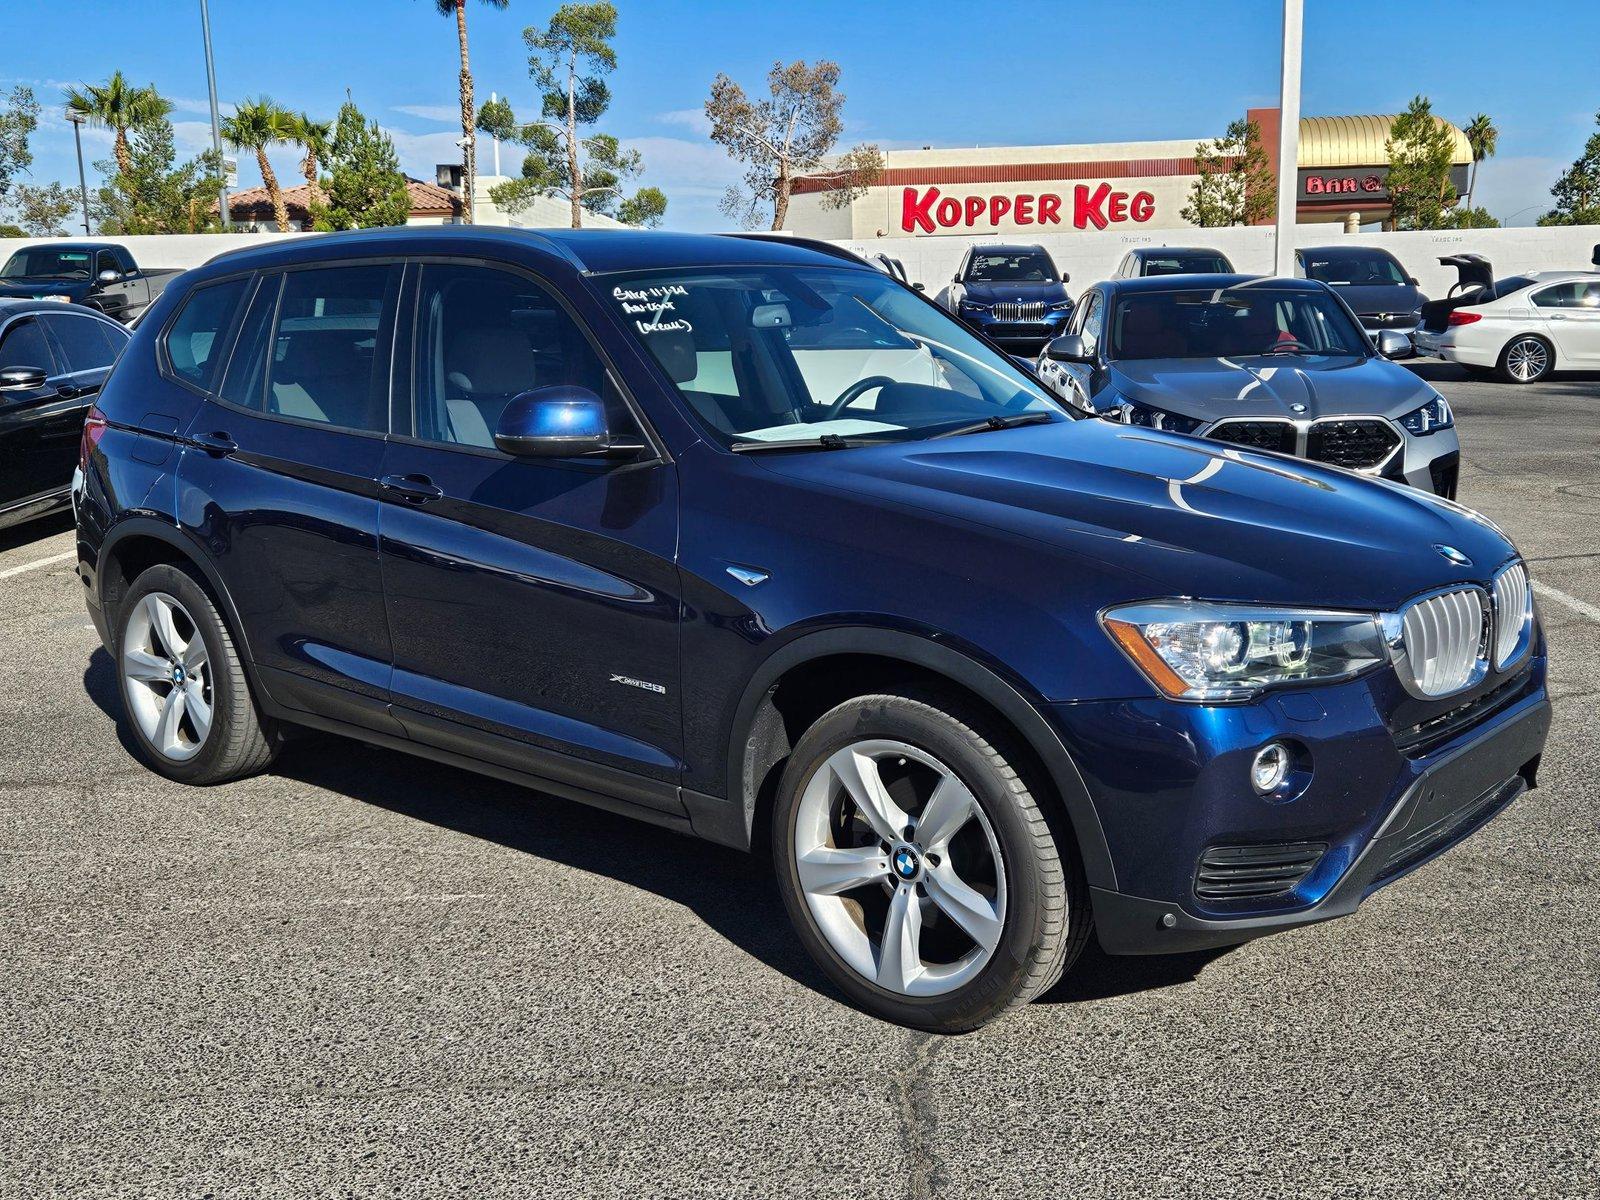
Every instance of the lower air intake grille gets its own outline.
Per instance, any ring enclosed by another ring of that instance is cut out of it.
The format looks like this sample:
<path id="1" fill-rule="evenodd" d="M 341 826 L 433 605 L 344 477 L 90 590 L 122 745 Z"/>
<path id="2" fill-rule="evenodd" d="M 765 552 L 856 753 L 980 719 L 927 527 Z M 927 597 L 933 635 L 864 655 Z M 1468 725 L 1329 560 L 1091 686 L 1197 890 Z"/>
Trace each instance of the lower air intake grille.
<path id="1" fill-rule="evenodd" d="M 1325 842 L 1213 847 L 1205 851 L 1199 861 L 1194 891 L 1198 899 L 1208 901 L 1256 900 L 1286 895 L 1312 870 L 1327 848 Z"/>
<path id="2" fill-rule="evenodd" d="M 1296 431 L 1292 424 L 1282 421 L 1229 421 L 1219 425 L 1208 435 L 1212 439 L 1253 449 L 1273 451 L 1294 455 L 1296 448 Z"/>
<path id="3" fill-rule="evenodd" d="M 1374 468 L 1385 461 L 1400 443 L 1400 435 L 1385 421 L 1352 419 L 1324 421 L 1313 425 L 1307 438 L 1307 456 L 1311 459 L 1350 469 Z"/>

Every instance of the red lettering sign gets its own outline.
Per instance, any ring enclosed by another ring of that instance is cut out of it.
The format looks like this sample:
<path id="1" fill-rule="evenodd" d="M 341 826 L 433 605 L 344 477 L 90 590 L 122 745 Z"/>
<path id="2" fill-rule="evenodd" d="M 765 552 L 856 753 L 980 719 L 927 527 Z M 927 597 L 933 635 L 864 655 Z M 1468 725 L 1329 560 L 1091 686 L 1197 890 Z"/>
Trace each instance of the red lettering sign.
<path id="1" fill-rule="evenodd" d="M 1009 215 L 1015 225 L 1061 225 L 1064 197 L 1055 193 L 998 193 L 960 198 L 942 195 L 938 186 L 923 189 L 903 187 L 901 227 L 905 233 L 935 233 L 940 228 L 998 226 Z M 1155 196 L 1144 190 L 1131 195 L 1103 182 L 1092 190 L 1085 184 L 1075 185 L 1072 200 L 1072 224 L 1080 230 L 1092 227 L 1101 230 L 1123 222 L 1148 223 L 1155 216 Z"/>

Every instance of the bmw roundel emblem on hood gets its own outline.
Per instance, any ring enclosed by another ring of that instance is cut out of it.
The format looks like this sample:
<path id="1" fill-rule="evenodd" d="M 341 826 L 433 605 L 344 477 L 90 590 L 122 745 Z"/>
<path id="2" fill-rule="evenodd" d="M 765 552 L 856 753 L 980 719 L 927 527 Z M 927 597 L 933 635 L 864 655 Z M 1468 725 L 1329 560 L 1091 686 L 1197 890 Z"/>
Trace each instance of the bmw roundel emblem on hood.
<path id="1" fill-rule="evenodd" d="M 1472 560 L 1466 555 L 1454 547 L 1442 544 L 1434 544 L 1434 549 L 1443 557 L 1454 564 L 1465 567 L 1472 567 Z"/>
<path id="2" fill-rule="evenodd" d="M 1307 411 L 1307 406 L 1302 403 L 1294 403 L 1290 405 L 1292 411 L 1298 414 L 1301 414 Z"/>

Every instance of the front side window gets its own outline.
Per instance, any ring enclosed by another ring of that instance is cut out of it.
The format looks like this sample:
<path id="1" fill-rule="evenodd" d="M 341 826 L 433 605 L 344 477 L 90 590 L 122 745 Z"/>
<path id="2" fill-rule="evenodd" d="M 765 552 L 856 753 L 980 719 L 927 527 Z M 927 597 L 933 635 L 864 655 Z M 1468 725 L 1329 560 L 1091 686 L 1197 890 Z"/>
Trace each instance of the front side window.
<path id="1" fill-rule="evenodd" d="M 389 370 L 386 354 L 379 354 L 397 298 L 400 268 L 386 263 L 296 270 L 284 274 L 273 335 L 267 347 L 265 403 L 267 413 L 348 429 L 385 433 L 388 427 Z"/>
<path id="2" fill-rule="evenodd" d="M 1306 277 L 1335 286 L 1400 286 L 1409 282 L 1396 261 L 1385 254 L 1346 254 L 1325 257 L 1307 257 L 1304 264 Z"/>
<path id="3" fill-rule="evenodd" d="M 1050 282 L 1057 278 L 1053 264 L 1047 255 L 1037 250 L 1012 254 L 974 251 L 966 276 L 967 280 L 977 282 Z"/>
<path id="4" fill-rule="evenodd" d="M 1306 292 L 1244 285 L 1232 288 L 1131 293 L 1117 299 L 1110 323 L 1110 358 L 1122 360 L 1233 358 L 1281 354 L 1309 354 L 1365 357 L 1371 353 L 1369 340 L 1336 300 L 1324 291 Z"/>
<path id="5" fill-rule="evenodd" d="M 606 276 L 594 281 L 623 323 L 651 353 L 691 409 L 725 442 L 815 442 L 824 435 L 889 440 L 913 439 L 995 417 L 1036 413 L 1042 420 L 1060 411 L 1041 386 L 939 309 L 877 272 L 845 269 L 755 266 Z"/>
<path id="6" fill-rule="evenodd" d="M 12 324 L 0 340 L 0 370 L 21 367 L 29 367 L 43 370 L 47 376 L 54 376 L 57 372 L 52 354 L 47 344 L 42 328 L 37 319 L 24 319 Z"/>
<path id="7" fill-rule="evenodd" d="M 564 384 L 585 389 L 605 398 L 612 435 L 633 432 L 638 426 L 595 350 L 573 318 L 540 285 L 509 271 L 482 265 L 430 264 L 423 267 L 419 291 L 415 352 L 415 435 L 429 441 L 492 449 L 494 431 L 507 404 L 520 393 Z"/>
<path id="8" fill-rule="evenodd" d="M 226 335 L 245 289 L 245 279 L 235 279 L 195 289 L 186 300 L 165 336 L 166 356 L 171 372 L 181 379 L 203 390 L 210 390 L 214 383 Z"/>
<path id="9" fill-rule="evenodd" d="M 1105 310 L 1102 294 L 1096 290 L 1091 295 L 1083 325 L 1082 336 L 1088 346 L 1092 349 L 1099 346 L 1103 335 L 1104 317 Z"/>
<path id="10" fill-rule="evenodd" d="M 100 251 L 97 256 L 97 261 L 95 269 L 97 277 L 101 272 L 112 271 L 120 275 L 122 271 L 119 264 L 111 251 Z"/>
<path id="11" fill-rule="evenodd" d="M 41 318 L 54 338 L 65 359 L 65 372 L 72 373 L 89 371 L 111 367 L 127 338 L 99 319 L 62 313 L 47 315 Z"/>

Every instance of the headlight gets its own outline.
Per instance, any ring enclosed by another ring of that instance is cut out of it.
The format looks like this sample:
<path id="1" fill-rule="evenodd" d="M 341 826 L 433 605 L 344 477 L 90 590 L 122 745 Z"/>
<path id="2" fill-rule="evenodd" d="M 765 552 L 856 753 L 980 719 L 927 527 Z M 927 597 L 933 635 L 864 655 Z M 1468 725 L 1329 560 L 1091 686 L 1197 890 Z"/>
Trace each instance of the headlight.
<path id="1" fill-rule="evenodd" d="M 1435 395 L 1432 399 L 1417 409 L 1403 416 L 1400 421 L 1404 428 L 1415 435 L 1426 435 L 1453 425 L 1453 413 L 1443 395 Z"/>
<path id="2" fill-rule="evenodd" d="M 1065 301 L 1053 302 L 1049 305 L 1049 311 L 1056 312 L 1067 311 L 1072 309 L 1074 301 L 1068 300 L 1063 300 Z"/>
<path id="3" fill-rule="evenodd" d="M 1160 692 L 1173 699 L 1193 701 L 1228 701 L 1245 699 L 1272 685 L 1294 683 L 1314 683 L 1349 678 L 1388 659 L 1380 618 L 1371 614 L 1259 607 L 1186 601 L 1139 603 L 1109 610 L 1101 617 L 1107 633 Z"/>
<path id="4" fill-rule="evenodd" d="M 1200 420 L 1183 415 L 1124 401 L 1113 410 L 1117 418 L 1124 423 L 1178 433 L 1190 433 L 1201 424 Z"/>
<path id="5" fill-rule="evenodd" d="M 958 306 L 961 310 L 979 312 L 987 312 L 992 310 L 993 305 L 990 303 L 981 302 L 962 297 L 959 301 Z"/>

